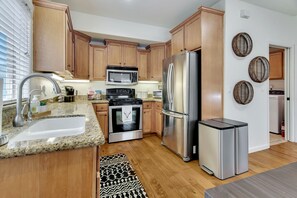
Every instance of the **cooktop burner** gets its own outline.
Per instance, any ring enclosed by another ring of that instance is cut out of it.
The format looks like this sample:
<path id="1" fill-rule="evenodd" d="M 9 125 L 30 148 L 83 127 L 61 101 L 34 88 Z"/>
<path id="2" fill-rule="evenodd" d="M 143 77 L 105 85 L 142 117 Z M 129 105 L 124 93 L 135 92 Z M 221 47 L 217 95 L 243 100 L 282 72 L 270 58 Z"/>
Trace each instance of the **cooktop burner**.
<path id="1" fill-rule="evenodd" d="M 107 99 L 109 100 L 109 106 L 116 106 L 129 105 L 133 105 L 142 104 L 142 100 L 137 98 L 135 98 L 135 89 L 123 88 L 113 88 L 111 89 L 107 89 L 106 92 Z"/>

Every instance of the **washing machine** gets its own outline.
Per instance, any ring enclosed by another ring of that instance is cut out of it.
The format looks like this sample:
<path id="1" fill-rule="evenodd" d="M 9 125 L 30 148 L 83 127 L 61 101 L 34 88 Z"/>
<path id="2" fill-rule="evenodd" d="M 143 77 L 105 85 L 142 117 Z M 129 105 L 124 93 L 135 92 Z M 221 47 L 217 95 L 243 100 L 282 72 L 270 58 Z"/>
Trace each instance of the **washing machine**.
<path id="1" fill-rule="evenodd" d="M 284 119 L 284 95 L 269 95 L 269 114 L 270 120 L 269 118 L 270 124 L 270 132 L 278 134 L 281 132 L 281 124 Z"/>

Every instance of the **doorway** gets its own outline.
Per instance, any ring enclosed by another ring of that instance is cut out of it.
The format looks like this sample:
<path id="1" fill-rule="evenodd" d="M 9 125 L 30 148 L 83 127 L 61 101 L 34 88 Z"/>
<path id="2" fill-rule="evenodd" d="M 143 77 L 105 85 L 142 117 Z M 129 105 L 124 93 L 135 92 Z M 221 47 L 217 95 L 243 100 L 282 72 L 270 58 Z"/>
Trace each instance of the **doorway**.
<path id="1" fill-rule="evenodd" d="M 270 76 L 269 74 L 269 140 L 270 146 L 282 143 L 287 141 L 288 137 L 287 136 L 288 132 L 286 130 L 287 126 L 289 126 L 288 119 L 289 112 L 286 112 L 290 109 L 287 107 L 287 97 L 285 97 L 289 95 L 289 83 L 287 72 L 289 65 L 289 49 L 284 47 L 270 45 L 269 48 Z"/>

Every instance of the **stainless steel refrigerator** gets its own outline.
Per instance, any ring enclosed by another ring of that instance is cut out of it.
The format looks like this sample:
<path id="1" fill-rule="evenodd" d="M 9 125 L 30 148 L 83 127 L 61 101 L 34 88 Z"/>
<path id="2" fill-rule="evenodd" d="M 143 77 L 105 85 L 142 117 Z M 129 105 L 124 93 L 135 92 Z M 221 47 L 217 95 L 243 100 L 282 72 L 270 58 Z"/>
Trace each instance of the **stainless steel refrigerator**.
<path id="1" fill-rule="evenodd" d="M 200 91 L 200 79 L 199 75 L 200 67 L 200 52 L 184 52 L 163 60 L 163 73 L 162 71 L 163 79 L 163 109 L 162 111 L 164 116 L 163 127 L 162 144 L 183 158 L 184 161 L 190 161 L 198 153 L 197 149 L 198 139 L 198 119 L 200 119 Z"/>

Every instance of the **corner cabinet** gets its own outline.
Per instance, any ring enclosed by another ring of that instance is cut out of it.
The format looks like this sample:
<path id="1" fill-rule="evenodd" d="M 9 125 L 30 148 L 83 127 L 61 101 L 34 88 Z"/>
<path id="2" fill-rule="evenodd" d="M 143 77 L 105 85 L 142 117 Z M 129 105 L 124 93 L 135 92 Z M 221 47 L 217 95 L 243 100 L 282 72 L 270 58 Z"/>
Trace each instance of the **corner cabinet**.
<path id="1" fill-rule="evenodd" d="M 106 140 L 108 139 L 108 104 L 93 104 L 93 107 L 97 117 L 98 122 Z"/>
<path id="2" fill-rule="evenodd" d="M 137 52 L 137 64 L 138 70 L 139 80 L 146 80 L 148 79 L 147 75 L 148 63 L 148 59 L 149 51 L 147 50 L 142 50 L 138 49 Z"/>
<path id="3" fill-rule="evenodd" d="M 147 49 L 150 50 L 148 62 L 148 78 L 149 80 L 162 81 L 162 70 L 163 60 L 165 57 L 165 43 L 157 43 L 159 44 L 154 44 L 147 46 Z"/>
<path id="4" fill-rule="evenodd" d="M 88 36 L 77 31 L 74 32 L 75 38 L 75 55 L 74 64 L 75 62 L 74 71 L 74 77 L 80 79 L 89 79 L 89 43 L 91 38 Z"/>
<path id="5" fill-rule="evenodd" d="M 107 47 L 105 46 L 97 46 L 91 45 L 89 48 L 89 62 L 90 66 L 89 68 L 90 80 L 104 80 L 106 79 L 106 75 L 107 57 Z"/>
<path id="6" fill-rule="evenodd" d="M 73 30 L 72 25 L 70 14 L 68 6 L 63 4 L 46 1 L 37 1 L 33 1 L 35 8 L 34 7 L 33 28 L 33 48 L 34 52 L 33 63 L 34 67 L 33 68 L 34 71 L 43 72 L 51 72 L 64 73 L 67 71 L 72 72 L 74 66 L 73 63 L 73 39 L 72 34 Z"/>
<path id="7" fill-rule="evenodd" d="M 281 51 L 272 52 L 269 54 L 270 70 L 269 79 L 271 80 L 284 79 L 284 50 L 279 50 Z"/>
<path id="8" fill-rule="evenodd" d="M 223 24 L 224 12 L 222 11 L 204 7 L 200 7 L 198 11 L 174 28 L 170 31 L 172 35 L 172 55 L 179 53 L 184 50 L 191 51 L 196 51 L 201 50 L 201 65 L 200 63 L 201 71 L 201 119 L 209 119 L 219 117 L 223 117 L 223 75 L 224 71 L 223 58 Z"/>
<path id="9" fill-rule="evenodd" d="M 131 66 L 135 67 L 137 63 L 137 47 L 138 43 L 129 42 L 112 40 L 105 40 L 107 47 L 107 63 L 108 65 L 119 66 Z"/>

